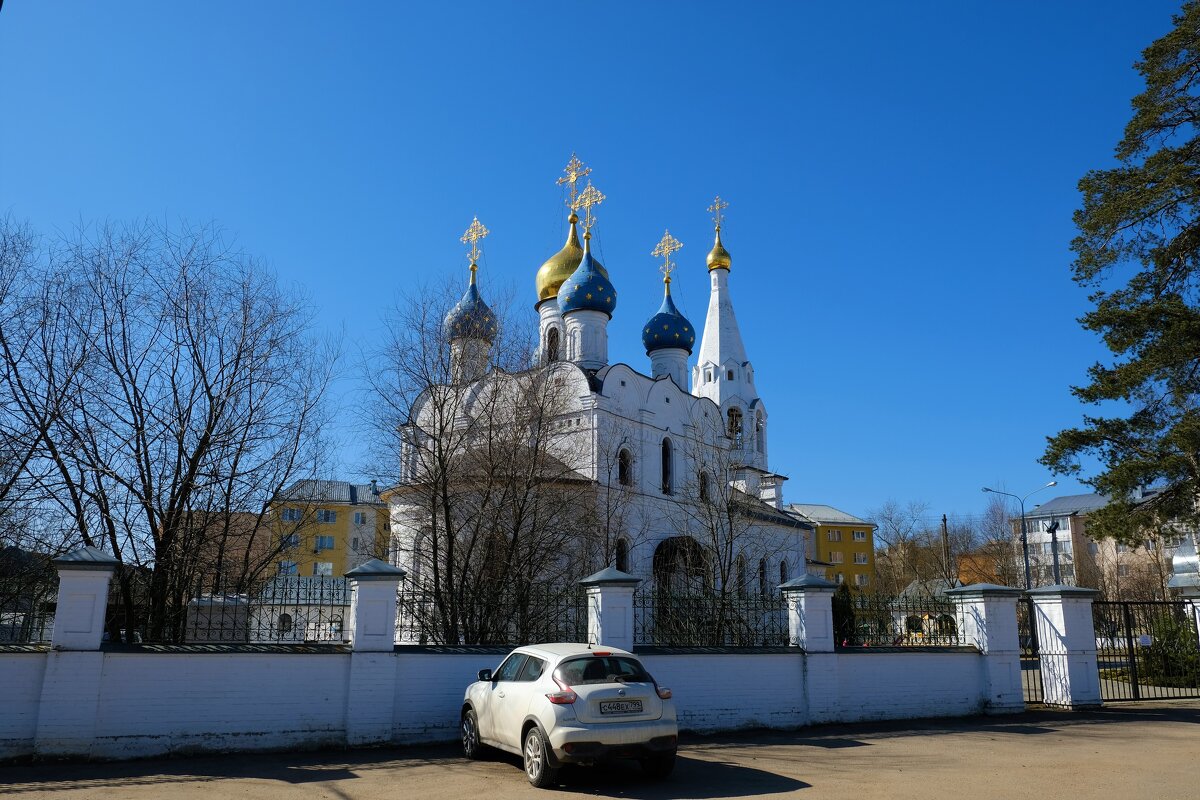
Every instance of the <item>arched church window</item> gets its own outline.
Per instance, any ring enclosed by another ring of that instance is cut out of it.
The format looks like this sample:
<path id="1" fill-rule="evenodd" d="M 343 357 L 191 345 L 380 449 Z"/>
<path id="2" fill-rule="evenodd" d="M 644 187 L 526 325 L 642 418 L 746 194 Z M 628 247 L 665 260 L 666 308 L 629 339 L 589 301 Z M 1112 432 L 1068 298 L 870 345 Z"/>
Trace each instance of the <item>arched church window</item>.
<path id="1" fill-rule="evenodd" d="M 673 490 L 672 482 L 673 476 L 673 450 L 671 440 L 664 438 L 661 448 L 661 475 L 662 493 L 668 495 L 672 494 Z"/>
<path id="2" fill-rule="evenodd" d="M 632 457 L 629 450 L 623 448 L 619 451 L 618 458 L 618 479 L 620 484 L 626 486 L 631 486 L 633 482 L 632 469 Z"/>
<path id="3" fill-rule="evenodd" d="M 617 570 L 628 573 L 630 571 L 629 558 L 629 545 L 626 539 L 621 538 L 616 541 L 615 565 Z"/>
<path id="4" fill-rule="evenodd" d="M 701 471 L 698 476 L 699 490 L 699 494 L 700 500 L 707 502 L 710 498 L 710 481 L 709 474 L 705 471 Z"/>
<path id="5" fill-rule="evenodd" d="M 779 568 L 780 584 L 788 582 L 788 566 L 786 560 L 782 560 L 780 563 Z"/>
<path id="6" fill-rule="evenodd" d="M 731 407 L 727 413 L 727 434 L 737 447 L 741 447 L 743 440 L 743 418 L 742 411 L 736 407 Z"/>
<path id="7" fill-rule="evenodd" d="M 727 378 L 730 382 L 734 380 L 734 371 L 732 370 L 728 370 L 727 373 Z"/>
<path id="8" fill-rule="evenodd" d="M 748 595 L 748 580 L 746 559 L 743 555 L 739 554 L 735 563 L 736 588 L 738 596 L 745 597 Z"/>
<path id="9" fill-rule="evenodd" d="M 759 591 L 760 595 L 767 595 L 767 562 L 765 558 L 759 561 L 758 569 Z"/>
<path id="10" fill-rule="evenodd" d="M 762 412 L 760 409 L 756 414 L 755 423 L 756 445 L 756 450 L 760 453 L 765 451 L 765 420 Z"/>
<path id="11" fill-rule="evenodd" d="M 546 355 L 547 362 L 555 362 L 560 360 L 560 331 L 556 328 L 552 327 L 548 332 L 547 336 Z"/>

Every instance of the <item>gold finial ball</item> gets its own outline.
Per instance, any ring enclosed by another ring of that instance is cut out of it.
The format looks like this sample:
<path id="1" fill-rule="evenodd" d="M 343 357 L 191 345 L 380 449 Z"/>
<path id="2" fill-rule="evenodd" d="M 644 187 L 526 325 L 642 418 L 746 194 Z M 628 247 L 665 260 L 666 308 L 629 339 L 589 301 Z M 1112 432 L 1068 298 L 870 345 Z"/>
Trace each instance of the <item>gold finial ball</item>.
<path id="1" fill-rule="evenodd" d="M 719 229 L 716 234 L 714 246 L 706 258 L 706 262 L 709 270 L 721 268 L 728 270 L 731 268 L 731 258 L 730 253 L 726 250 L 721 241 Z"/>

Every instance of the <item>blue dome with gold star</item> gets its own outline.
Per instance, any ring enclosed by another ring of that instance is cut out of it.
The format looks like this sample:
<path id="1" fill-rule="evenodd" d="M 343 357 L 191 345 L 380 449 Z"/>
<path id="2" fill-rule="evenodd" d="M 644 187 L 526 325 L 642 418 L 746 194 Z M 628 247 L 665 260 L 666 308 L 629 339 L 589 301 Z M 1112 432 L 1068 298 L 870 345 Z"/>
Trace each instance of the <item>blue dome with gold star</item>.
<path id="1" fill-rule="evenodd" d="M 573 311 L 589 310 L 600 311 L 611 317 L 616 305 L 616 292 L 610 280 L 601 272 L 598 264 L 591 255 L 589 236 L 585 234 L 584 254 L 577 269 L 563 283 L 558 292 L 559 313 L 565 315 Z"/>
<path id="2" fill-rule="evenodd" d="M 451 340 L 461 338 L 482 340 L 491 344 L 497 333 L 497 322 L 494 314 L 481 297 L 475 279 L 476 266 L 472 265 L 470 282 L 467 290 L 462 298 L 445 317 L 444 328 L 446 337 Z"/>
<path id="3" fill-rule="evenodd" d="M 674 304 L 670 293 L 669 282 L 665 289 L 663 301 L 658 311 L 646 324 L 643 331 L 642 338 L 647 354 L 666 348 L 683 348 L 690 356 L 695 340 L 695 331 L 690 321 L 680 313 Z"/>

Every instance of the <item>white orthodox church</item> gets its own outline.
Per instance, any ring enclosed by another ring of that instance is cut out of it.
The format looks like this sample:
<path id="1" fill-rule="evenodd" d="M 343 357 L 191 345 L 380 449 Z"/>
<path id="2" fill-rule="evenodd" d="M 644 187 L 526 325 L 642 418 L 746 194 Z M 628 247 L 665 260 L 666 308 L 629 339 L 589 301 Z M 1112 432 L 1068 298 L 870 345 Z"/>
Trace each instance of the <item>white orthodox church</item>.
<path id="1" fill-rule="evenodd" d="M 671 297 L 671 254 L 681 246 L 668 232 L 654 254 L 665 258 L 662 307 L 648 320 L 638 320 L 647 357 L 645 366 L 610 362 L 607 329 L 618 313 L 617 290 L 590 248 L 592 206 L 604 198 L 590 186 L 577 195 L 574 181 L 587 173 L 574 158 L 567 170 L 573 204 L 566 243 L 539 268 L 536 278 L 539 347 L 533 370 L 550 370 L 567 390 L 561 438 L 586 453 L 577 468 L 583 479 L 602 487 L 620 487 L 632 501 L 630 532 L 615 542 L 609 566 L 655 582 L 693 580 L 705 558 L 726 558 L 721 580 L 736 582 L 742 593 L 765 592 L 804 573 L 811 527 L 783 510 L 783 476 L 771 471 L 768 463 L 769 419 L 736 319 L 730 283 L 732 258 L 721 242 L 721 200 L 714 202 L 716 237 L 706 263 L 711 292 L 697 351 L 695 328 Z M 456 376 L 466 385 L 485 383 L 487 356 L 497 325 L 478 288 L 473 257 L 469 290 L 444 320 Z M 394 562 L 412 574 L 422 569 L 417 560 L 420 515 L 400 491 L 390 493 Z M 703 505 L 721 503 L 736 511 L 715 525 L 706 525 Z M 409 425 L 421 426 L 418 413 Z"/>

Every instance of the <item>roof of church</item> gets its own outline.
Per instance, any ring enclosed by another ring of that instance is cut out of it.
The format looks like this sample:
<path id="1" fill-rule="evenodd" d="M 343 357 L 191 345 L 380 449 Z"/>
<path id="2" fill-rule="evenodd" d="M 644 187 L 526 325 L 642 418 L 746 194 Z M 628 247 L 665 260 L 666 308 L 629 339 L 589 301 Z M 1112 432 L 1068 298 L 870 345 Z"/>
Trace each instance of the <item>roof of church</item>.
<path id="1" fill-rule="evenodd" d="M 647 322 L 642 335 L 643 344 L 648 354 L 661 349 L 672 348 L 683 348 L 690 356 L 695 339 L 694 325 L 679 312 L 673 302 L 668 283 L 664 292 L 662 304 L 654 316 Z"/>
<path id="2" fill-rule="evenodd" d="M 559 290 L 558 299 L 560 313 L 565 315 L 574 311 L 585 310 L 601 311 L 611 317 L 616 305 L 616 291 L 612 283 L 600 268 L 590 252 L 590 241 L 585 233 L 585 247 L 583 256 L 576 270 L 564 281 Z"/>
<path id="3" fill-rule="evenodd" d="M 475 266 L 472 265 L 470 282 L 463 296 L 447 315 L 444 321 L 445 334 L 448 339 L 463 338 L 481 340 L 487 342 L 493 341 L 497 333 L 497 322 L 494 314 L 481 297 L 475 279 Z"/>

